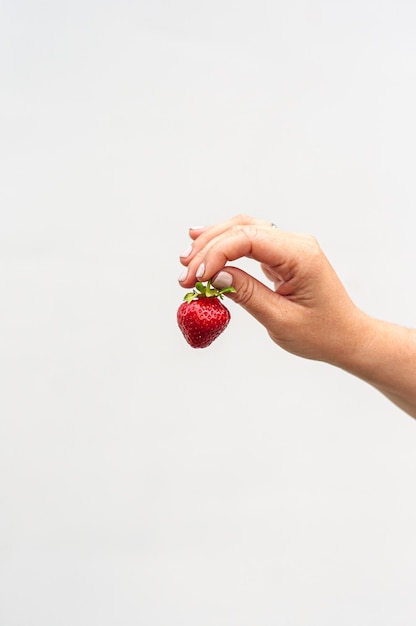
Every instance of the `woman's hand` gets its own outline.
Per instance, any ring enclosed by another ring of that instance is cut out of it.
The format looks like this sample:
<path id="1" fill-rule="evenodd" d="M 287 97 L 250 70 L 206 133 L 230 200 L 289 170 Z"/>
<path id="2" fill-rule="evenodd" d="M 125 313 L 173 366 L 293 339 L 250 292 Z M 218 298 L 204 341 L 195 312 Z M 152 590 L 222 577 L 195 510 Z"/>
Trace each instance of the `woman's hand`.
<path id="1" fill-rule="evenodd" d="M 237 291 L 226 296 L 242 306 L 265 327 L 273 341 L 286 350 L 302 357 L 323 361 L 337 366 L 371 384 L 407 413 L 416 418 L 416 330 L 407 328 L 370 317 L 355 306 L 315 238 L 309 235 L 289 233 L 273 227 L 271 223 L 240 214 L 230 220 L 200 229 L 190 229 L 190 235 L 194 243 L 179 257 L 185 269 L 178 280 L 184 288 L 193 287 L 196 281 L 211 280 L 214 286 L 221 289 L 232 285 Z M 259 262 L 271 286 L 267 286 L 239 268 L 226 265 L 242 257 L 248 257 Z"/>
<path id="2" fill-rule="evenodd" d="M 215 287 L 222 288 L 234 285 L 236 292 L 226 296 L 242 306 L 265 327 L 273 341 L 286 350 L 303 357 L 337 363 L 340 351 L 351 350 L 362 341 L 361 331 L 365 317 L 352 302 L 315 238 L 309 235 L 289 233 L 274 227 L 268 222 L 243 215 L 239 215 L 229 220 L 201 229 L 191 229 L 189 233 L 194 242 L 180 257 L 181 263 L 187 268 L 178 279 L 184 288 L 193 287 L 197 280 L 204 281 L 210 279 Z M 266 277 L 272 283 L 268 286 L 240 269 L 226 265 L 242 257 L 248 257 L 259 262 Z"/>

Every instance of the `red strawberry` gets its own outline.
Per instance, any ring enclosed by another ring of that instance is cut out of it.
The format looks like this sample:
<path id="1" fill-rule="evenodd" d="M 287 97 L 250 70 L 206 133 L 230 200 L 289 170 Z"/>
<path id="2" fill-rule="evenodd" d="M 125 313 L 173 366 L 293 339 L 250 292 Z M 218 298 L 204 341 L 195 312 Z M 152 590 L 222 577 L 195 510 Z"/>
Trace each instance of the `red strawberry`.
<path id="1" fill-rule="evenodd" d="M 225 292 L 235 292 L 233 286 L 220 291 L 211 287 L 209 280 L 206 285 L 197 282 L 193 291 L 185 295 L 184 300 L 177 310 L 177 319 L 178 325 L 188 343 L 194 348 L 204 348 L 210 345 L 226 328 L 230 320 L 230 311 L 220 302 Z"/>

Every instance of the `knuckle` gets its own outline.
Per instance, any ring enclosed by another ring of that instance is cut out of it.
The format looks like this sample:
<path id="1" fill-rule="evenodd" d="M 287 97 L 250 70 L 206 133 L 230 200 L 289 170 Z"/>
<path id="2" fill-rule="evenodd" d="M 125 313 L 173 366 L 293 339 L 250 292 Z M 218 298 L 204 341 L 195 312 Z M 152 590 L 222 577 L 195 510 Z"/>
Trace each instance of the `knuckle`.
<path id="1" fill-rule="evenodd" d="M 240 213 L 236 215 L 234 219 L 237 224 L 240 225 L 247 225 L 252 223 L 254 219 L 250 216 L 244 213 Z"/>
<path id="2" fill-rule="evenodd" d="M 319 274 L 325 262 L 325 258 L 319 243 L 317 239 L 312 235 L 306 235 L 304 240 L 303 251 L 303 255 L 308 266 L 310 271 L 314 273 Z"/>
<path id="3" fill-rule="evenodd" d="M 244 235 L 250 239 L 253 239 L 258 233 L 258 229 L 253 223 L 247 222 L 248 223 L 241 224 L 234 226 L 232 230 L 233 230 L 234 234 Z"/>
<path id="4" fill-rule="evenodd" d="M 252 300 L 254 292 L 254 285 L 253 281 L 249 280 L 247 281 L 243 281 L 239 288 L 234 296 L 234 300 L 239 304 L 243 306 L 248 304 Z"/>
<path id="5" fill-rule="evenodd" d="M 321 254 L 321 248 L 318 241 L 315 236 L 311 235 L 312 234 L 304 235 L 304 244 L 303 242 L 305 252 L 312 258 L 318 258 Z"/>

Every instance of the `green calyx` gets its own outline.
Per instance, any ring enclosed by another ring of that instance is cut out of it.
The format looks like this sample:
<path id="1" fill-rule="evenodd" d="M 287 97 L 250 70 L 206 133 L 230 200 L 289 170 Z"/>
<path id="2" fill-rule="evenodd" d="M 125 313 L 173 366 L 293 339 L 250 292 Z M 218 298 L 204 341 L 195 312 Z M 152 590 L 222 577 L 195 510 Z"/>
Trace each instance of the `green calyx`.
<path id="1" fill-rule="evenodd" d="M 197 282 L 193 291 L 186 294 L 183 299 L 189 303 L 197 299 L 218 297 L 222 299 L 224 293 L 235 293 L 236 289 L 233 287 L 228 287 L 224 289 L 220 290 L 216 289 L 211 286 L 211 282 L 207 281 L 206 285 L 200 282 Z"/>

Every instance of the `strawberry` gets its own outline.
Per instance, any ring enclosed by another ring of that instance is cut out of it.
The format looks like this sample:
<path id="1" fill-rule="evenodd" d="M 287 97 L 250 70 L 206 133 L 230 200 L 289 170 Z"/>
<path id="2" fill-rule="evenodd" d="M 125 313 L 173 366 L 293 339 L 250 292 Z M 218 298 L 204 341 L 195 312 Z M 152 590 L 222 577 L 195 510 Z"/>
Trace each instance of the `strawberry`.
<path id="1" fill-rule="evenodd" d="M 235 292 L 234 287 L 229 287 L 220 291 L 212 287 L 209 280 L 206 285 L 197 282 L 192 292 L 188 293 L 184 296 L 184 300 L 179 307 L 177 313 L 177 319 L 178 325 L 188 343 L 194 348 L 204 348 L 210 345 L 226 328 L 230 320 L 230 312 L 219 300 L 223 298 L 223 294 L 229 292 Z"/>

